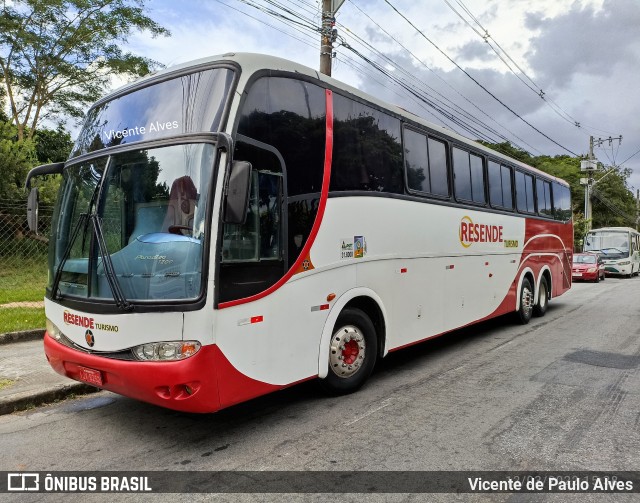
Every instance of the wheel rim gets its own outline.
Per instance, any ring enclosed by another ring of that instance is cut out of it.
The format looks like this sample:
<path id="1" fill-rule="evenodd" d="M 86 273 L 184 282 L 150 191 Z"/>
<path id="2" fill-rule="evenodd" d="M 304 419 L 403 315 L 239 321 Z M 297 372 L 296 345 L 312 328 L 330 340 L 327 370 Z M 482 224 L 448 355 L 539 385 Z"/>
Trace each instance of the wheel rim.
<path id="1" fill-rule="evenodd" d="M 366 347 L 366 343 L 363 335 L 357 327 L 350 325 L 341 328 L 334 333 L 331 340 L 329 360 L 331 369 L 336 376 L 343 378 L 349 378 L 361 369 L 364 362 Z"/>
<path id="2" fill-rule="evenodd" d="M 521 301 L 523 313 L 528 317 L 533 308 L 533 294 L 531 290 L 528 286 L 524 286 L 522 293 L 522 297 Z"/>

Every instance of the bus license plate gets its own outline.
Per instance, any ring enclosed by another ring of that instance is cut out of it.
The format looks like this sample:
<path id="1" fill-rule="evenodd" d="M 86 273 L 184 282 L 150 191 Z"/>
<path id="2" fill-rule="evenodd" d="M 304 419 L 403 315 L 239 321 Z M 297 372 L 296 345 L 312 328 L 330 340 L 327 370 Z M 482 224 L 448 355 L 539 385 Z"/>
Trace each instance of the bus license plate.
<path id="1" fill-rule="evenodd" d="M 102 386 L 103 382 L 102 376 L 100 371 L 93 369 L 83 367 L 79 367 L 79 378 L 83 381 L 89 384 L 97 386 Z"/>

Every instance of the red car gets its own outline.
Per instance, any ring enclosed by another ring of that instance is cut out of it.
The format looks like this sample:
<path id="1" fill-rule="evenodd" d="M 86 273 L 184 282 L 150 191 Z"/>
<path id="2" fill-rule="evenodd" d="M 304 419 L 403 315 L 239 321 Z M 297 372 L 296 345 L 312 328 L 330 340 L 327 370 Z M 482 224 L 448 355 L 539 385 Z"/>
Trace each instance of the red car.
<path id="1" fill-rule="evenodd" d="M 598 282 L 605 279 L 605 270 L 602 258 L 598 255 L 594 253 L 578 253 L 573 255 L 572 276 L 573 280 L 581 280 Z"/>

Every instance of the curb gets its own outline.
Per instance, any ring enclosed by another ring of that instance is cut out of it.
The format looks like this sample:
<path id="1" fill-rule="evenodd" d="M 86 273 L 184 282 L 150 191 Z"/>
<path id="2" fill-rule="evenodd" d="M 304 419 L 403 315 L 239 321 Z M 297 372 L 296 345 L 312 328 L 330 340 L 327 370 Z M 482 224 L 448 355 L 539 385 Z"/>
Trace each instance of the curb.
<path id="1" fill-rule="evenodd" d="M 15 342 L 20 342 L 31 341 L 41 339 L 44 337 L 45 329 L 35 329 L 31 330 L 23 331 L 0 334 L 0 345 L 7 344 Z"/>
<path id="2" fill-rule="evenodd" d="M 35 393 L 31 391 L 22 392 L 12 395 L 5 399 L 0 399 L 0 415 L 5 415 L 61 400 L 73 395 L 83 395 L 98 392 L 102 390 L 93 386 L 81 383 L 72 383 L 63 385 Z"/>

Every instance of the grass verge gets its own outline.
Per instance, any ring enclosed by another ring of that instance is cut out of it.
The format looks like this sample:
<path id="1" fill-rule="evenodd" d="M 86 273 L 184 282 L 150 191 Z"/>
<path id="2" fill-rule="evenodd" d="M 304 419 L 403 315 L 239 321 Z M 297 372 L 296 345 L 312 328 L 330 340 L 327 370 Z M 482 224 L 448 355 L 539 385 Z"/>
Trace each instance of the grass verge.
<path id="1" fill-rule="evenodd" d="M 15 308 L 4 308 L 0 307 L 0 334 L 5 333 L 42 328 L 45 328 L 45 319 L 44 308 L 21 307 Z"/>
<path id="2" fill-rule="evenodd" d="M 0 304 L 15 302 L 35 301 L 39 302 L 43 300 L 47 281 L 47 268 L 46 257 L 38 260 L 19 260 L 15 257 L 0 257 Z"/>

